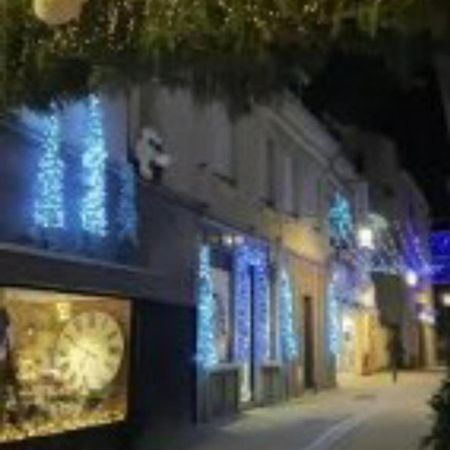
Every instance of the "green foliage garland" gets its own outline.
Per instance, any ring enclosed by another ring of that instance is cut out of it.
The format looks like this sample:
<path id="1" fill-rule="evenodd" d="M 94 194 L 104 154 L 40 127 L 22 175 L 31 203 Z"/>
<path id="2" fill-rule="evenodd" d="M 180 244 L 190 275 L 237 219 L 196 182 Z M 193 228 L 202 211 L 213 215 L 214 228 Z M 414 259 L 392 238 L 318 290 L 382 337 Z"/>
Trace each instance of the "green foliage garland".
<path id="1" fill-rule="evenodd" d="M 0 112 L 24 104 L 43 108 L 55 101 L 81 96 L 106 84 L 121 85 L 154 76 L 168 85 L 188 84 L 200 95 L 212 95 L 235 100 L 249 100 L 270 94 L 298 77 L 300 68 L 320 60 L 330 45 L 339 42 L 370 43 L 381 29 L 414 33 L 428 30 L 438 17 L 440 36 L 448 31 L 449 8 L 445 0 L 426 1 L 422 0 L 87 0 L 83 7 L 80 19 L 61 26 L 50 27 L 33 15 L 32 0 L 8 0 L 1 3 L 0 11 Z"/>

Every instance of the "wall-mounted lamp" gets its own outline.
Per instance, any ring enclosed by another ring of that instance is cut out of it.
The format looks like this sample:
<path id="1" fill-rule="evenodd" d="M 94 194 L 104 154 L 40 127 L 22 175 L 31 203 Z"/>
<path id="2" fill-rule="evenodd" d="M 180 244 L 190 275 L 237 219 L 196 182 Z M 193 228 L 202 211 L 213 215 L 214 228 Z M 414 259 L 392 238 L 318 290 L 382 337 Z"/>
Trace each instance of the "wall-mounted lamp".
<path id="1" fill-rule="evenodd" d="M 442 296 L 442 305 L 445 307 L 450 307 L 450 293 L 444 293 Z"/>
<path id="2" fill-rule="evenodd" d="M 361 248 L 363 248 L 373 250 L 374 248 L 374 234 L 372 229 L 366 226 L 362 226 L 358 231 L 358 243 Z"/>
<path id="3" fill-rule="evenodd" d="M 419 281 L 417 273 L 410 269 L 406 272 L 406 274 L 405 279 L 408 286 L 412 287 L 416 287 Z"/>

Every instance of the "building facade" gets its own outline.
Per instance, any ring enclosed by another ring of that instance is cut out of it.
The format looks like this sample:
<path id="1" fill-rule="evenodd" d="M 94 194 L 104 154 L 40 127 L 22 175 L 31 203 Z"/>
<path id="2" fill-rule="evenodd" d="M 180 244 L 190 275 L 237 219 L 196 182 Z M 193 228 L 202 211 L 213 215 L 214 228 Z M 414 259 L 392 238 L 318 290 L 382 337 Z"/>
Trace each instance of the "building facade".
<path id="1" fill-rule="evenodd" d="M 0 328 L 3 348 L 0 383 L 6 406 L 1 412 L 0 438 L 8 450 L 68 445 L 77 450 L 94 444 L 100 449 L 148 449 L 174 445 L 174 439 L 198 423 L 302 395 L 305 390 L 335 387 L 339 373 L 366 374 L 384 366 L 385 353 L 374 345 L 384 335 L 371 263 L 374 250 L 359 234 L 370 221 L 367 181 L 348 160 L 342 145 L 306 110 L 298 98 L 287 94 L 275 106 L 254 106 L 248 114 L 232 120 L 222 104 L 215 102 L 198 104 L 186 89 L 170 91 L 154 84 L 134 89 L 126 96 L 94 95 L 52 113 L 37 115 L 23 110 L 16 121 L 5 124 L 0 135 L 5 152 L 0 227 L 1 303 Z"/>
<path id="2" fill-rule="evenodd" d="M 385 342 L 388 350 L 378 349 L 379 361 L 377 368 L 389 363 L 389 346 L 396 333 L 401 336 L 402 346 L 402 360 L 405 367 L 429 366 L 435 364 L 434 309 L 431 293 L 431 260 L 429 244 L 430 224 L 430 211 L 426 200 L 414 180 L 401 167 L 398 160 L 394 143 L 383 136 L 354 129 L 341 129 L 347 143 L 346 148 L 349 156 L 368 183 L 369 215 L 367 225 L 372 234 L 373 246 L 370 257 L 370 269 L 373 275 L 374 285 L 374 293 L 379 314 L 379 335 L 384 336 L 379 342 Z"/>

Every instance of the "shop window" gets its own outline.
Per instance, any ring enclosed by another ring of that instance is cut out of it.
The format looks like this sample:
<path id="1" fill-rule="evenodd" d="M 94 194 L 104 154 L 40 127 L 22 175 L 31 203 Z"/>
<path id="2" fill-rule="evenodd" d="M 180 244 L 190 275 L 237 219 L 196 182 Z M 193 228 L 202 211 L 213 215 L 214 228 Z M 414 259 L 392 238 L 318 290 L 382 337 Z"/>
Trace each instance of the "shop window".
<path id="1" fill-rule="evenodd" d="M 129 322 L 130 309 L 128 303 L 122 300 L 90 297 L 49 292 L 14 289 L 4 289 L 0 293 L 0 442 L 8 442 L 35 436 L 43 436 L 86 427 L 101 425 L 123 420 L 126 414 Z"/>

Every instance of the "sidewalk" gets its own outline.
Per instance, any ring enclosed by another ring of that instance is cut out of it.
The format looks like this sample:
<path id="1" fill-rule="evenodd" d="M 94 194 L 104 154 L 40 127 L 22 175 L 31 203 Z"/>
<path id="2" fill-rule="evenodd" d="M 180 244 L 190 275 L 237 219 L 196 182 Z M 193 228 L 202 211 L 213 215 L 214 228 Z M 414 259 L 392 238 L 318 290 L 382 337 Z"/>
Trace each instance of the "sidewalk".
<path id="1" fill-rule="evenodd" d="M 443 374 L 439 372 L 428 371 L 426 372 L 400 372 L 398 384 L 393 385 L 390 373 L 382 373 L 365 377 L 359 377 L 345 380 L 340 387 L 308 394 L 288 402 L 273 406 L 247 411 L 235 418 L 197 427 L 194 431 L 175 438 L 178 434 L 174 429 L 174 441 L 158 450 L 300 450 L 317 450 L 328 449 L 336 441 L 373 420 L 376 415 L 386 416 L 389 411 L 395 411 L 396 417 L 401 420 L 403 407 L 412 399 L 417 401 L 407 409 L 417 411 L 417 415 L 423 415 L 429 395 L 436 389 Z M 395 450 L 389 447 L 384 450 Z"/>

